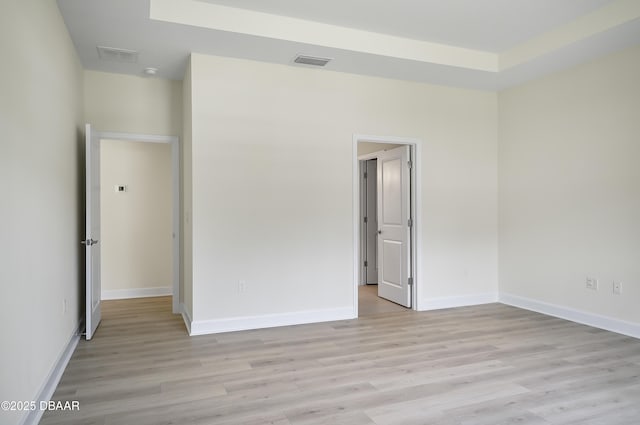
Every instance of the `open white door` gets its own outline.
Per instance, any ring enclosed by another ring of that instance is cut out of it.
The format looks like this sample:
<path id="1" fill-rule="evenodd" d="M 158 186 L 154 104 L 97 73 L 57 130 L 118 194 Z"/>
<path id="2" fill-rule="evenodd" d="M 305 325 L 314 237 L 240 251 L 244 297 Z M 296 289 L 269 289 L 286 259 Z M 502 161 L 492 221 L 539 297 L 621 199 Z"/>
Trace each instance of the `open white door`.
<path id="1" fill-rule="evenodd" d="M 410 233 L 411 229 L 410 214 L 410 146 L 403 146 L 378 154 L 377 171 L 378 251 L 378 296 L 404 306 L 411 307 Z"/>
<path id="2" fill-rule="evenodd" d="M 90 124 L 86 124 L 86 149 L 85 153 L 86 171 L 85 181 L 86 185 L 86 237 L 82 242 L 86 247 L 86 339 L 91 340 L 101 320 L 101 284 L 100 280 L 101 274 L 100 263 L 100 157 L 99 135 L 93 132 Z"/>

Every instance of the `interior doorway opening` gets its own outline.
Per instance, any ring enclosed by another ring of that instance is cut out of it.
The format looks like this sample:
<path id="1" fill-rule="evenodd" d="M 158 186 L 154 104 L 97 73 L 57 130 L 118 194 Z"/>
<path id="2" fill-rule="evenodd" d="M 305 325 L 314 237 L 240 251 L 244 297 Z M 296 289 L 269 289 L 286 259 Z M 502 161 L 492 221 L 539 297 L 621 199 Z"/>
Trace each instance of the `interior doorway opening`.
<path id="1" fill-rule="evenodd" d="M 170 148 L 170 159 L 171 167 L 170 186 L 162 189 L 168 192 L 171 200 L 170 207 L 171 224 L 168 230 L 170 243 L 171 283 L 169 292 L 172 297 L 172 312 L 178 314 L 180 304 L 180 289 L 179 278 L 180 274 L 179 249 L 180 234 L 179 229 L 179 201 L 180 197 L 179 186 L 179 153 L 178 138 L 173 136 L 162 136 L 95 131 L 90 124 L 86 124 L 86 150 L 85 154 L 86 172 L 85 179 L 86 195 L 86 228 L 85 239 L 80 242 L 86 246 L 86 278 L 85 293 L 86 303 L 85 326 L 85 335 L 87 340 L 92 338 L 101 320 L 101 303 L 102 299 L 101 264 L 102 260 L 101 249 L 102 245 L 101 228 L 101 191 L 106 190 L 113 190 L 117 193 L 123 194 L 127 193 L 128 189 L 126 182 L 105 187 L 101 183 L 101 145 L 107 141 L 154 143 L 167 144 Z M 130 226 L 130 231 L 134 232 L 136 226 Z"/>
<path id="2" fill-rule="evenodd" d="M 415 139 L 355 135 L 354 139 L 355 175 L 354 194 L 356 240 L 355 270 L 355 311 L 358 316 L 418 308 L 417 293 L 418 273 L 416 260 L 418 243 L 416 230 L 419 224 L 417 218 L 417 164 L 419 141 Z"/>
<path id="3" fill-rule="evenodd" d="M 377 237 L 378 225 L 377 202 L 377 158 L 360 160 L 360 168 L 359 173 L 361 193 L 360 212 L 361 233 L 360 250 L 360 266 L 361 268 L 360 279 L 360 285 L 378 285 L 378 268 Z M 360 146 L 366 146 L 364 143 Z"/>
<path id="4" fill-rule="evenodd" d="M 149 143 L 127 140 L 104 139 L 100 140 L 100 183 L 101 245 L 101 300 L 140 298 L 172 295 L 172 205 L 171 182 L 171 146 L 166 143 Z"/>

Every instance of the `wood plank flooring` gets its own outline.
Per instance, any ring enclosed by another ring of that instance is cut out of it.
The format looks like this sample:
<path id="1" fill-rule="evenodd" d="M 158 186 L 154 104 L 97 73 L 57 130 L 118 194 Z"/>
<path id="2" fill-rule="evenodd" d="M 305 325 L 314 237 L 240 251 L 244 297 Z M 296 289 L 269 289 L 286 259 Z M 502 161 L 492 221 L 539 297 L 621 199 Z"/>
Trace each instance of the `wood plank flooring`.
<path id="1" fill-rule="evenodd" d="M 381 298 L 377 296 L 378 286 L 376 285 L 363 285 L 358 287 L 359 291 L 358 316 L 361 317 L 373 315 L 408 311 L 405 307 L 399 305 Z"/>
<path id="2" fill-rule="evenodd" d="M 509 424 L 640 425 L 640 340 L 499 304 L 418 313 L 410 310 L 374 312 L 362 304 L 360 310 L 371 313 L 354 320 L 193 337 L 187 336 L 181 317 L 172 315 L 170 297 L 104 302 L 103 320 L 93 341 L 81 341 L 54 396 L 54 400 L 79 400 L 80 412 L 46 412 L 40 424 L 150 425 L 177 424 L 307 425 L 318 424 L 353 425 L 504 425 Z"/>

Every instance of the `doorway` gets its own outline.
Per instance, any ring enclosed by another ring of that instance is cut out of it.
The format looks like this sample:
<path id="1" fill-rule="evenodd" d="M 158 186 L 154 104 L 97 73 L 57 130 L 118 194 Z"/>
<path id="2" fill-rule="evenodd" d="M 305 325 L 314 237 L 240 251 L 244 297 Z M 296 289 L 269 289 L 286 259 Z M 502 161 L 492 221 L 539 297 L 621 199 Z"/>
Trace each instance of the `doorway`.
<path id="1" fill-rule="evenodd" d="M 378 225 L 377 202 L 377 158 L 361 160 L 359 176 L 360 180 L 360 223 L 361 227 L 360 256 L 360 266 L 361 268 L 360 279 L 360 285 L 378 285 L 378 272 L 377 235 Z"/>
<path id="2" fill-rule="evenodd" d="M 179 278 L 180 274 L 179 251 L 179 196 L 179 153 L 178 138 L 173 136 L 160 136 L 107 132 L 99 132 L 92 129 L 91 124 L 86 124 L 86 231 L 85 238 L 82 242 L 86 247 L 86 307 L 85 324 L 87 340 L 91 339 L 101 320 L 101 300 L 102 296 L 101 273 L 101 222 L 100 218 L 101 208 L 101 191 L 112 190 L 116 193 L 123 195 L 129 191 L 126 182 L 112 184 L 108 187 L 102 187 L 100 167 L 101 163 L 101 147 L 105 140 L 130 143 L 134 142 L 164 144 L 170 146 L 170 161 L 171 165 L 170 186 L 163 189 L 170 195 L 170 225 L 167 230 L 171 253 L 168 259 L 171 263 L 170 294 L 172 298 L 172 313 L 178 313 L 180 309 L 180 296 Z M 137 226 L 129 224 L 127 231 L 131 234 L 135 233 Z"/>
<path id="3" fill-rule="evenodd" d="M 180 290 L 179 286 L 180 278 L 179 246 L 180 234 L 180 187 L 179 168 L 180 164 L 179 149 L 179 139 L 175 136 L 165 136 L 109 132 L 99 132 L 100 140 L 106 140 L 146 144 L 158 144 L 170 147 L 171 178 L 170 187 L 163 189 L 171 192 L 171 227 L 170 231 L 171 247 L 171 281 L 172 311 L 175 315 L 180 313 Z M 107 190 L 117 190 L 114 187 Z"/>
<path id="4" fill-rule="evenodd" d="M 354 135 L 355 174 L 354 179 L 354 206 L 356 210 L 355 237 L 355 281 L 356 291 L 354 295 L 356 316 L 360 313 L 359 303 L 362 303 L 362 314 L 368 314 L 417 309 L 418 270 L 416 259 L 419 243 L 416 230 L 418 226 L 417 178 L 419 139 Z"/>
<path id="5" fill-rule="evenodd" d="M 171 173 L 171 146 L 166 143 L 150 143 L 126 140 L 104 139 L 100 140 L 100 184 L 101 246 L 101 300 L 108 300 L 168 296 L 172 295 L 172 214 Z"/>

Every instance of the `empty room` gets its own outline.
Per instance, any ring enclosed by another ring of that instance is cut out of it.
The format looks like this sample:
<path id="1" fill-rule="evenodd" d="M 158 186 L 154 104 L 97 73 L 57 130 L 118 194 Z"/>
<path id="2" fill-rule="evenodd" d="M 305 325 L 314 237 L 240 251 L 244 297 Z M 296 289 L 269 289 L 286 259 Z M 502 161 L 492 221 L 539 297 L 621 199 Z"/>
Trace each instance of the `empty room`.
<path id="1" fill-rule="evenodd" d="M 0 333 L 0 425 L 140 424 L 414 425 L 638 425 L 640 415 L 640 0 L 324 0 L 6 0 L 0 3 L 0 172 L 4 186 L 0 215 Z"/>

